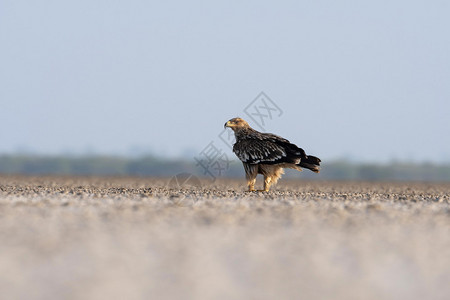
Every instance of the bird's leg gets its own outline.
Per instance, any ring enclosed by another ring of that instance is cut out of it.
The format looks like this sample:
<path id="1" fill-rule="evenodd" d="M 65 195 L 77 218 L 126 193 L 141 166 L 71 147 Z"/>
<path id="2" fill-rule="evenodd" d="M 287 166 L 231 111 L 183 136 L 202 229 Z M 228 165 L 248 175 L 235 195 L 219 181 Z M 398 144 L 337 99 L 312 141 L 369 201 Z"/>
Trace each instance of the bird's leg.
<path id="1" fill-rule="evenodd" d="M 272 179 L 270 176 L 264 176 L 264 190 L 259 190 L 257 191 L 263 192 L 267 192 L 269 191 Z"/>
<path id="2" fill-rule="evenodd" d="M 253 192 L 251 191 L 255 191 L 254 185 L 255 186 L 256 179 L 258 172 L 258 166 L 244 163 L 244 167 L 246 175 L 247 183 L 248 187 L 248 191 Z"/>
<path id="3" fill-rule="evenodd" d="M 268 176 L 264 178 L 264 191 L 267 191 L 265 192 L 269 191 L 271 184 L 272 178 L 269 176 Z"/>
<path id="4" fill-rule="evenodd" d="M 256 181 L 256 177 L 252 178 L 249 178 L 247 181 L 248 187 L 248 191 L 255 191 L 255 190 L 254 186 Z"/>

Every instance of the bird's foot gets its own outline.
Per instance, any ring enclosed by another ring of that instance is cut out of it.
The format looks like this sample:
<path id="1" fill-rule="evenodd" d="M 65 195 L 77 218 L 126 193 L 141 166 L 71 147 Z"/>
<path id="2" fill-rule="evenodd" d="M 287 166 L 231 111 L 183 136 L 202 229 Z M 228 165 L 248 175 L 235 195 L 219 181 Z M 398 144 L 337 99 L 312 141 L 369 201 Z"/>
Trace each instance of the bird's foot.
<path id="1" fill-rule="evenodd" d="M 253 188 L 254 189 L 250 189 L 246 192 L 267 192 L 270 190 L 266 189 L 268 190 L 263 189 L 265 190 L 256 190 Z"/>

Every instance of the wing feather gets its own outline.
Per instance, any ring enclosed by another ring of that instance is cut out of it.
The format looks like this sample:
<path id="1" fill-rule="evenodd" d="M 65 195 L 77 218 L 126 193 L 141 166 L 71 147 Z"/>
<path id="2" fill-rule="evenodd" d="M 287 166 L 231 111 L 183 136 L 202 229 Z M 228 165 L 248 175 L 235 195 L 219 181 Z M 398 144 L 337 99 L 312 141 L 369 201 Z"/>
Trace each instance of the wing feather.
<path id="1" fill-rule="evenodd" d="M 237 140 L 233 147 L 233 151 L 242 162 L 252 164 L 264 163 L 267 164 L 273 164 L 285 162 L 298 163 L 302 154 L 302 150 L 285 139 L 272 134 L 260 134 L 247 136 Z"/>

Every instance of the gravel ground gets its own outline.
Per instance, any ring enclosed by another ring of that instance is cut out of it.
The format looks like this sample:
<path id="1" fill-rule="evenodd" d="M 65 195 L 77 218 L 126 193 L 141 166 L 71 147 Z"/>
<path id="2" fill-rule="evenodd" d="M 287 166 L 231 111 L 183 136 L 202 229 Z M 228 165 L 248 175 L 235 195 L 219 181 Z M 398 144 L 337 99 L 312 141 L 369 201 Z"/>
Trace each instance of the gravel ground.
<path id="1" fill-rule="evenodd" d="M 269 193 L 249 193 L 244 191 L 245 180 L 220 180 L 213 184 L 183 189 L 168 184 L 169 179 L 153 178 L 25 177 L 0 176 L 0 289 L 2 299 L 409 299 L 450 299 L 450 184 L 282 181 Z"/>

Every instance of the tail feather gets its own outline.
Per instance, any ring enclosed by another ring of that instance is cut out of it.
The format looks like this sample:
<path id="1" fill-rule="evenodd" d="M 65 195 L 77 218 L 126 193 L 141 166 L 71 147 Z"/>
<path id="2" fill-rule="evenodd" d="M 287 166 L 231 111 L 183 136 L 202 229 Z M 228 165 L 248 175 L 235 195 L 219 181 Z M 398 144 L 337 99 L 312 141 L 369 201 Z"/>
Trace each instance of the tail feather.
<path id="1" fill-rule="evenodd" d="M 320 171 L 320 164 L 321 160 L 317 157 L 313 156 L 307 156 L 303 158 L 301 158 L 301 162 L 298 164 L 301 168 L 302 167 L 306 168 L 316 173 L 319 173 Z"/>

